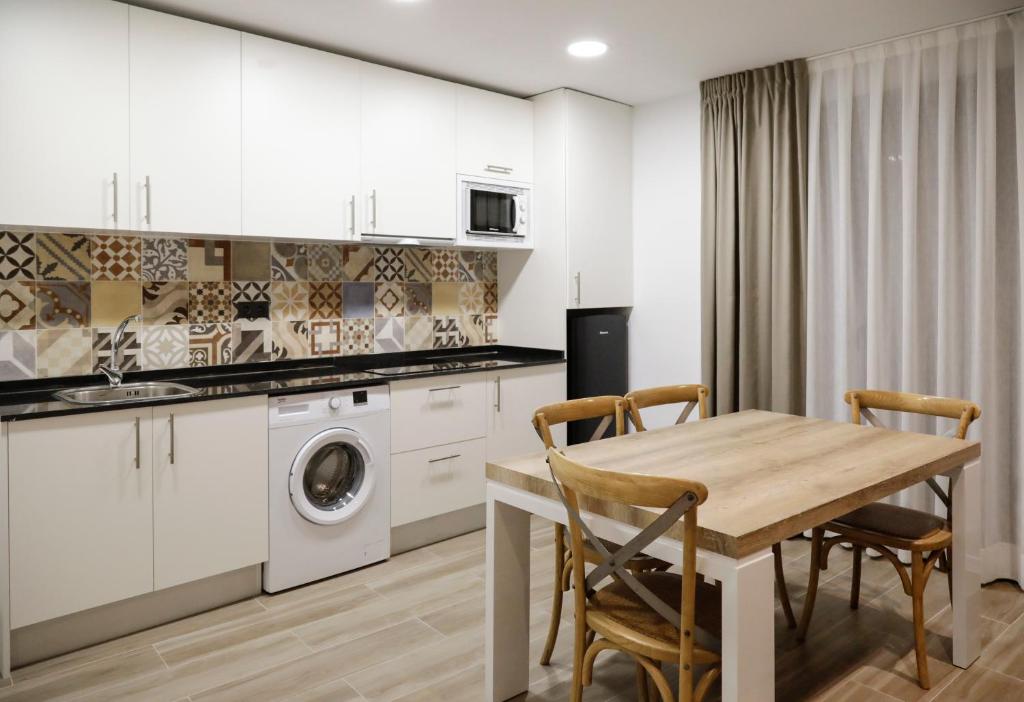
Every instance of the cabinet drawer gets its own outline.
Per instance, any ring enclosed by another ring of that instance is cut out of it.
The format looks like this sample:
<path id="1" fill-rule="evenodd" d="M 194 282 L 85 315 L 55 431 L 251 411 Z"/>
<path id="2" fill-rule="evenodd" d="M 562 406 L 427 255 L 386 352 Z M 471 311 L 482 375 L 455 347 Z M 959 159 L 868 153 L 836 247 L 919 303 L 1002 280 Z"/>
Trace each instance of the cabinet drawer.
<path id="1" fill-rule="evenodd" d="M 399 381 L 391 384 L 391 452 L 396 453 L 479 438 L 486 435 L 486 380 L 484 374 L 471 374 Z"/>
<path id="2" fill-rule="evenodd" d="M 485 499 L 485 439 L 470 440 L 391 456 L 391 526 L 395 527 L 482 503 Z"/>

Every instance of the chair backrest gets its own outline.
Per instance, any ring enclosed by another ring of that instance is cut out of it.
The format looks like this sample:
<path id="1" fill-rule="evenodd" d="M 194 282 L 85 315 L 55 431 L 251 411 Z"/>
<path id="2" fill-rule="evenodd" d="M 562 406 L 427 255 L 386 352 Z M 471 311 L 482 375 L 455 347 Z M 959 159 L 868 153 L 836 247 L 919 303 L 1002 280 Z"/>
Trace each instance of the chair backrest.
<path id="1" fill-rule="evenodd" d="M 624 413 L 621 396 L 598 396 L 587 398 L 580 398 L 542 406 L 535 411 L 532 422 L 534 427 L 544 444 L 546 449 L 555 446 L 549 427 L 572 421 L 592 419 L 603 419 L 590 439 L 591 441 L 602 438 L 613 421 L 616 436 L 623 435 L 625 427 Z"/>
<path id="2" fill-rule="evenodd" d="M 547 454 L 551 472 L 569 515 L 575 607 L 578 613 L 585 613 L 589 598 L 599 581 L 611 576 L 621 580 L 666 619 L 678 614 L 678 620 L 673 622 L 680 630 L 679 686 L 681 690 L 692 690 L 693 680 L 695 608 L 696 604 L 696 569 L 697 507 L 707 500 L 708 490 L 702 483 L 667 477 L 619 473 L 590 467 L 569 459 L 557 449 L 549 448 Z M 674 525 L 681 517 L 683 522 L 681 607 L 677 611 L 670 609 L 623 567 L 613 564 L 626 562 L 630 551 L 642 549 Z M 608 553 L 580 518 L 579 495 L 607 502 L 644 507 L 664 508 L 665 512 L 614 554 Z M 588 574 L 584 557 L 584 541 L 585 535 L 606 560 Z"/>
<path id="3" fill-rule="evenodd" d="M 851 422 L 860 425 L 862 416 L 875 426 L 884 426 L 871 410 L 876 409 L 958 419 L 960 423 L 952 434 L 955 438 L 964 439 L 970 424 L 981 416 L 981 409 L 977 404 L 963 399 L 932 396 L 910 393 L 879 390 L 861 390 L 848 390 L 844 396 L 844 401 L 851 406 Z"/>
<path id="4" fill-rule="evenodd" d="M 707 403 L 710 392 L 707 386 L 699 384 L 677 385 L 663 386 L 631 391 L 624 396 L 623 400 L 630 419 L 638 431 L 646 431 L 640 411 L 647 407 L 686 403 L 675 424 L 683 424 L 697 406 L 699 419 L 706 419 L 708 415 Z"/>

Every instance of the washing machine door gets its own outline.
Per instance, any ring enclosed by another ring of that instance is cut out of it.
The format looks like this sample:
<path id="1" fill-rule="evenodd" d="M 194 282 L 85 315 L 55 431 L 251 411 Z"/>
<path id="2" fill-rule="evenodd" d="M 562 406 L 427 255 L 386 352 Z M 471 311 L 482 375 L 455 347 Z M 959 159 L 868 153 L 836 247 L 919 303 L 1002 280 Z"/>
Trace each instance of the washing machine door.
<path id="1" fill-rule="evenodd" d="M 366 442 L 357 432 L 344 428 L 331 428 L 312 437 L 300 450 L 293 461 L 289 478 L 289 489 L 292 503 L 301 516 L 311 522 L 323 525 L 338 524 L 357 514 L 365 505 L 374 488 L 374 469 L 372 455 Z"/>

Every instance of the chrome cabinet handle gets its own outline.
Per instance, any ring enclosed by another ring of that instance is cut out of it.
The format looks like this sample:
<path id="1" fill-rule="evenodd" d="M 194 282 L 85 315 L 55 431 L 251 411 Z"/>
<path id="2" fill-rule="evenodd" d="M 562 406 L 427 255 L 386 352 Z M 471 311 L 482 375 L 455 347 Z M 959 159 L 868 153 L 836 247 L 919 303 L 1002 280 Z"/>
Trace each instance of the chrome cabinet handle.
<path id="1" fill-rule="evenodd" d="M 442 457 L 433 459 L 428 459 L 427 463 L 432 464 L 450 460 L 456 459 L 461 457 L 461 454 L 454 454 Z"/>
<path id="2" fill-rule="evenodd" d="M 355 205 L 355 195 L 352 195 L 349 200 L 348 205 L 350 212 L 350 221 L 348 229 L 351 238 L 355 239 L 355 232 L 356 224 L 355 220 L 356 216 Z"/>
<path id="3" fill-rule="evenodd" d="M 175 427 L 174 414 L 173 412 L 169 414 L 170 436 L 170 446 L 169 457 L 171 466 L 175 463 Z"/>
<path id="4" fill-rule="evenodd" d="M 512 167 L 490 164 L 485 165 L 485 170 L 496 173 L 505 174 L 511 174 L 514 170 Z"/>
<path id="5" fill-rule="evenodd" d="M 428 393 L 450 390 L 455 390 L 461 388 L 461 385 L 451 385 L 453 386 L 448 386 L 433 388 L 428 388 Z"/>
<path id="6" fill-rule="evenodd" d="M 113 202 L 112 219 L 115 224 L 118 223 L 118 176 L 117 172 L 113 172 Z"/>
<path id="7" fill-rule="evenodd" d="M 151 189 L 150 176 L 145 176 L 145 182 L 144 186 L 145 190 L 145 213 L 144 220 L 146 224 L 151 224 Z"/>
<path id="8" fill-rule="evenodd" d="M 499 376 L 495 379 L 496 395 L 496 400 L 495 407 L 497 412 L 501 413 L 501 377 Z"/>
<path id="9" fill-rule="evenodd" d="M 141 467 L 141 445 L 140 424 L 141 420 L 140 417 L 135 417 L 134 421 L 135 435 L 135 466 L 138 471 Z"/>
<path id="10" fill-rule="evenodd" d="M 372 188 L 370 196 L 371 206 L 370 227 L 375 231 L 377 224 L 377 201 L 376 190 Z"/>
<path id="11" fill-rule="evenodd" d="M 578 306 L 581 302 L 581 273 L 577 272 L 574 277 L 575 277 L 576 293 L 575 298 L 575 302 Z"/>

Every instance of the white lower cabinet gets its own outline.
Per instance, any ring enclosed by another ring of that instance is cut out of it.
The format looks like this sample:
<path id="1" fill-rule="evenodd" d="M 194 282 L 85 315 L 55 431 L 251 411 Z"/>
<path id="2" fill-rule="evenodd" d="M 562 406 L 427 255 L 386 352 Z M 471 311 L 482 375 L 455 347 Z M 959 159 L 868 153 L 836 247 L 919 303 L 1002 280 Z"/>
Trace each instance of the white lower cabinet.
<path id="1" fill-rule="evenodd" d="M 13 422 L 9 430 L 11 589 L 11 624 L 17 628 L 258 563 L 267 558 L 267 404 L 264 395 L 74 415 Z M 172 443 L 170 417 L 175 417 Z"/>
<path id="2" fill-rule="evenodd" d="M 543 405 L 564 401 L 566 397 L 566 373 L 564 364 L 556 364 L 488 372 L 488 396 L 487 461 L 493 461 L 532 453 L 543 450 L 543 445 L 532 425 L 532 418 L 535 410 Z M 556 444 L 560 446 L 565 446 L 565 425 L 551 428 Z"/>
<path id="3" fill-rule="evenodd" d="M 16 628 L 153 591 L 152 409 L 144 408 L 23 421 L 11 424 L 9 436 L 10 475 L 11 625 Z"/>
<path id="4" fill-rule="evenodd" d="M 477 439 L 396 454 L 391 457 L 391 523 L 395 527 L 479 504 L 484 501 L 485 477 L 485 439 Z"/>
<path id="5" fill-rule="evenodd" d="M 485 401 L 486 391 L 484 374 L 466 374 L 397 381 L 390 385 L 391 409 L 391 451 L 395 453 L 452 443 L 485 436 L 486 430 Z"/>

